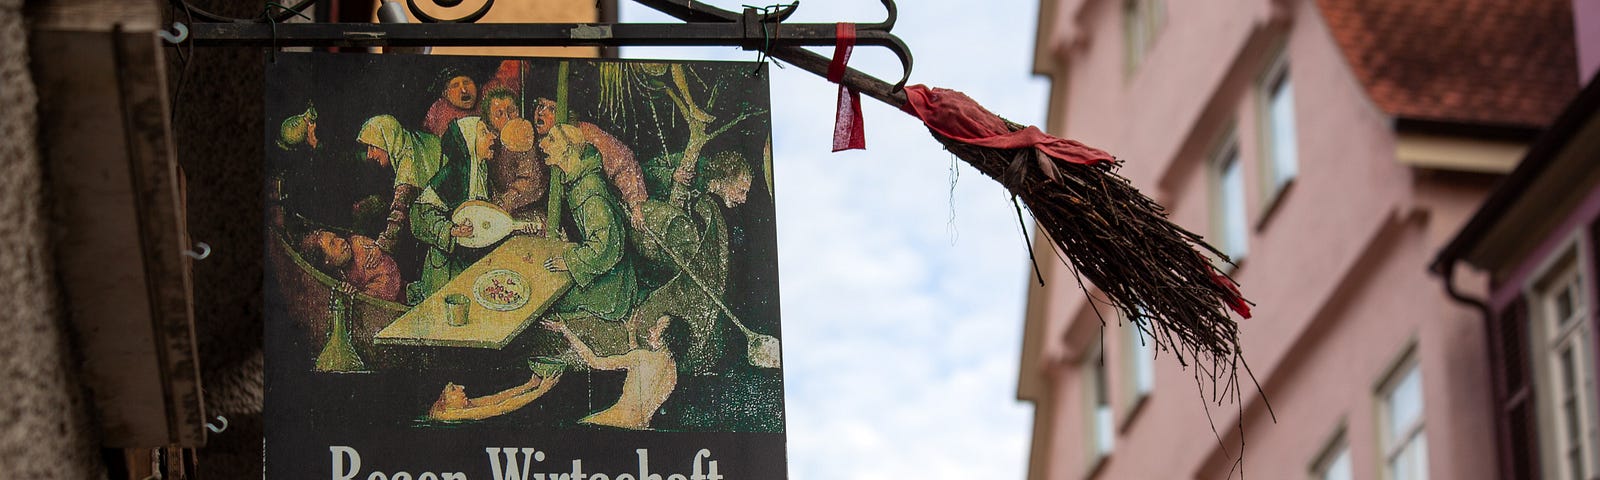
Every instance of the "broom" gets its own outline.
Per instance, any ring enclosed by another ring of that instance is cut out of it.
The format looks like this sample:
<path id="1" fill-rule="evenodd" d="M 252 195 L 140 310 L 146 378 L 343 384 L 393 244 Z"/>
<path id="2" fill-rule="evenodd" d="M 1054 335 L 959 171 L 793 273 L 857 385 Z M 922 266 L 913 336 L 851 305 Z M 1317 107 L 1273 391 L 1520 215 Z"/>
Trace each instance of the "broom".
<path id="1" fill-rule="evenodd" d="M 1227 377 L 1231 386 L 1241 363 L 1237 324 L 1228 311 L 1249 319 L 1251 303 L 1242 296 L 1235 281 L 1215 267 L 1201 249 L 1226 262 L 1228 257 L 1204 241 L 1202 237 L 1169 221 L 1165 209 L 1116 172 L 1122 162 L 1095 148 L 1044 134 L 1035 127 L 1025 127 L 996 116 L 959 92 L 916 85 L 901 89 L 853 69 L 846 69 L 840 83 L 923 119 L 933 137 L 951 153 L 998 182 L 1028 208 L 1060 257 L 1105 294 L 1105 301 L 1130 319 L 1130 323 L 1160 348 L 1171 352 L 1184 367 L 1194 360 L 1211 365 L 1206 374 L 1215 380 Z M 777 47 L 767 54 L 819 75 L 827 76 L 831 60 L 799 47 Z M 987 140 L 978 132 L 989 128 Z"/>

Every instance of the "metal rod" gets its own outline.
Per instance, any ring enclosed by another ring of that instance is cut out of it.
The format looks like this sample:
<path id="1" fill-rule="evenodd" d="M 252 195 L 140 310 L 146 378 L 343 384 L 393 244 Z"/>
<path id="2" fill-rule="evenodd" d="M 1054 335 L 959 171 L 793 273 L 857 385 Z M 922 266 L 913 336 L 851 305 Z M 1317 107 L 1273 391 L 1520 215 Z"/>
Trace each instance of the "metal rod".
<path id="1" fill-rule="evenodd" d="M 737 46 L 756 50 L 764 46 L 832 46 L 836 41 L 835 26 L 830 24 L 786 24 L 770 30 L 768 36 L 749 36 L 740 24 L 646 24 L 630 23 L 608 24 L 475 24 L 459 23 L 411 24 L 326 23 L 197 23 L 190 26 L 190 39 L 197 46 L 262 46 L 266 45 L 323 47 L 412 46 Z M 904 45 L 890 33 L 878 31 L 858 32 L 857 44 L 896 47 Z"/>
<path id="2" fill-rule="evenodd" d="M 833 46 L 837 41 L 836 24 L 786 24 L 780 22 L 795 11 L 794 3 L 775 12 L 759 13 L 749 7 L 742 13 L 723 10 L 690 0 L 634 0 L 639 3 L 690 23 L 672 24 L 599 23 L 595 24 L 495 24 L 455 23 L 391 24 L 334 23 L 202 22 L 190 26 L 190 41 L 199 46 L 261 47 L 266 46 L 356 47 L 475 46 L 734 46 L 759 51 L 826 78 L 831 59 L 800 47 L 807 46 Z M 857 25 L 856 44 L 889 48 L 901 60 L 905 75 L 894 85 L 855 69 L 847 69 L 841 83 L 897 108 L 904 108 L 906 101 L 902 88 L 908 80 L 914 60 L 907 45 L 888 31 L 894 24 L 898 12 L 893 0 L 880 0 L 888 10 L 885 22 Z M 415 8 L 414 0 L 407 0 L 408 6 Z"/>

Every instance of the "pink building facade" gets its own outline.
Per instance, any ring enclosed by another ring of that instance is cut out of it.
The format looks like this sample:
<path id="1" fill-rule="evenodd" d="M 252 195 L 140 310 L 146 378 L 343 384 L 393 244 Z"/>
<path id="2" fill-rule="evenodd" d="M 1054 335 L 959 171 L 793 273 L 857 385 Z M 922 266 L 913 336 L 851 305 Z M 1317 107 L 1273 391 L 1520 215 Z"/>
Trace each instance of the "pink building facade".
<path id="1" fill-rule="evenodd" d="M 1036 405 L 1029 479 L 1127 478 L 1225 478 L 1243 471 L 1250 478 L 1455 479 L 1500 478 L 1495 409 L 1484 320 L 1477 310 L 1451 299 L 1426 267 L 1498 180 L 1522 158 L 1535 132 L 1546 126 L 1578 88 L 1571 5 L 1567 0 L 1392 2 L 1340 0 L 1042 0 L 1035 70 L 1053 78 L 1048 130 L 1111 151 L 1127 162 L 1121 173 L 1170 210 L 1171 217 L 1236 258 L 1232 274 L 1256 306 L 1254 318 L 1241 321 L 1243 353 L 1277 417 L 1247 383 L 1239 403 L 1208 403 L 1213 393 L 1165 352 L 1151 352 L 1109 311 L 1103 325 L 1065 266 L 1042 264 L 1047 284 L 1030 290 L 1017 395 Z"/>

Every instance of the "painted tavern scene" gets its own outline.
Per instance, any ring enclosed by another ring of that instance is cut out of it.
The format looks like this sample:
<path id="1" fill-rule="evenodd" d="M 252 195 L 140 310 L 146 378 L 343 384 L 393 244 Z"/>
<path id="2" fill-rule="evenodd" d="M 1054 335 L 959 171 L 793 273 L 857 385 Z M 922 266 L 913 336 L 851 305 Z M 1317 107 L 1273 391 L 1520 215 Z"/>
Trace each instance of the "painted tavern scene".
<path id="1" fill-rule="evenodd" d="M 726 446 L 716 457 L 758 456 L 782 477 L 784 417 L 768 89 L 765 69 L 738 63 L 279 53 L 267 64 L 267 308 L 267 468 L 270 478 L 299 478 L 289 463 L 314 462 L 307 474 L 326 475 L 330 446 L 349 446 L 371 468 L 405 463 L 485 469 L 484 447 L 535 447 L 556 457 L 608 459 L 637 471 L 635 449 L 685 442 L 682 464 L 704 441 Z"/>

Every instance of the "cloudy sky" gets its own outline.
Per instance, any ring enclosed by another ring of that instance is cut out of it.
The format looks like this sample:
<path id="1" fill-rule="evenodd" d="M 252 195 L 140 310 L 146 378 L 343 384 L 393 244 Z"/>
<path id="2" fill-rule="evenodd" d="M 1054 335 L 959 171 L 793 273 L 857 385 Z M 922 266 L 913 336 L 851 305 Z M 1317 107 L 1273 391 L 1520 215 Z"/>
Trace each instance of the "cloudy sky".
<path id="1" fill-rule="evenodd" d="M 835 86 L 796 67 L 772 69 L 774 140 L 790 474 L 794 479 L 1023 479 L 1033 407 L 1014 398 L 1028 267 L 1023 233 L 1003 188 L 943 151 L 916 119 L 864 96 L 867 150 L 830 154 Z M 962 90 L 995 112 L 1025 125 L 1043 122 L 1047 84 L 1030 74 L 1037 1 L 902 0 L 895 31 L 917 55 L 911 82 Z M 805 0 L 791 23 L 881 22 L 884 8 L 875 0 Z M 755 53 L 723 48 L 679 49 L 625 49 L 624 57 L 755 60 Z M 888 80 L 900 76 L 898 62 L 885 49 L 858 47 L 850 65 Z M 623 22 L 673 21 L 646 8 L 623 1 Z M 719 0 L 705 2 L 732 11 L 749 2 Z"/>

